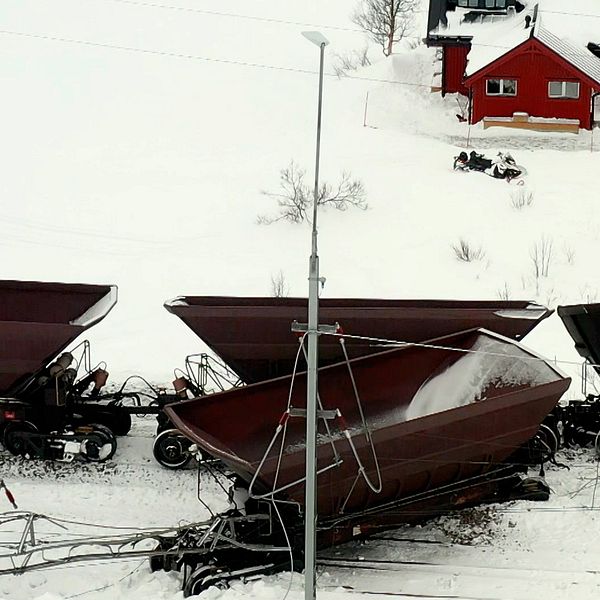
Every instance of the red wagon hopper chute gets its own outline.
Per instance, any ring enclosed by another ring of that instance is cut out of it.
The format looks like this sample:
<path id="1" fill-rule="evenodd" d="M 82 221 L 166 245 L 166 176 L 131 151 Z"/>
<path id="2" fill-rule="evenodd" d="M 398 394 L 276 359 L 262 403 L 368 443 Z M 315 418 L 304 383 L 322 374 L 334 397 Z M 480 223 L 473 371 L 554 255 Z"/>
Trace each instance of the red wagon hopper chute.
<path id="1" fill-rule="evenodd" d="M 329 433 L 320 419 L 318 441 L 318 513 L 322 522 L 368 511 L 382 511 L 387 504 L 477 476 L 506 460 L 516 449 L 530 439 L 571 383 L 557 368 L 513 340 L 479 328 L 443 337 L 430 342 L 392 349 L 319 369 L 319 394 L 325 410 L 339 410 L 343 418 L 329 421 Z M 290 397 L 292 378 L 288 376 L 169 406 L 166 411 L 179 429 L 205 451 L 223 461 L 246 482 L 254 481 L 254 492 L 261 494 L 278 488 L 280 497 L 304 505 L 305 419 L 299 416 L 285 417 L 289 396 L 295 409 L 305 408 L 306 373 L 297 374 Z M 381 476 L 381 490 L 377 494 L 359 474 L 357 456 L 372 484 L 379 478 L 371 447 L 365 434 L 350 375 L 351 370 L 371 437 Z M 263 461 L 279 422 L 286 422 L 285 437 L 280 435 Z"/>
<path id="2" fill-rule="evenodd" d="M 234 297 L 210 296 L 183 296 L 165 303 L 165 309 L 176 315 L 214 351 L 247 384 L 291 374 L 298 346 L 297 339 L 289 332 L 292 321 L 307 322 L 307 300 L 302 298 Z M 347 334 L 413 342 L 431 339 L 474 328 L 481 327 L 519 341 L 553 312 L 542 305 L 526 301 L 398 300 L 394 299 L 332 299 L 324 298 L 319 300 L 320 322 L 325 323 L 339 322 Z M 335 339 L 323 337 L 320 343 L 320 362 L 324 365 L 340 361 L 343 357 Z M 381 351 L 381 345 L 367 340 L 348 339 L 347 348 L 351 358 Z"/>
<path id="3" fill-rule="evenodd" d="M 0 280 L 0 394 L 10 394 L 15 387 L 42 368 L 84 331 L 104 318 L 117 302 L 117 286 Z"/>

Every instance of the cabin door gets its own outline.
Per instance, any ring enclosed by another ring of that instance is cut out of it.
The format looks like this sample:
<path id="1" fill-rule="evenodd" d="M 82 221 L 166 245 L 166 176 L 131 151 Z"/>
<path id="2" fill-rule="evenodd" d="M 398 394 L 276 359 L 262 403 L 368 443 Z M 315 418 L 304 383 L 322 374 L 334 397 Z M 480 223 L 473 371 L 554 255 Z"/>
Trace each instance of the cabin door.
<path id="1" fill-rule="evenodd" d="M 595 95 L 593 101 L 593 125 L 600 125 L 600 95 Z"/>

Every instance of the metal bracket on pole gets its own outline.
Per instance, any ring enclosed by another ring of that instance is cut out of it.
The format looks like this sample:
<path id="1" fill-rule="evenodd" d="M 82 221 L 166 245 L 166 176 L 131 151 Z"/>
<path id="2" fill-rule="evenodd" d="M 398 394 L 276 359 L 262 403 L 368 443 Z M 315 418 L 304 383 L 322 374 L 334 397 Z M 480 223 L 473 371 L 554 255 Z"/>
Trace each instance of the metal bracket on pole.
<path id="1" fill-rule="evenodd" d="M 336 322 L 334 325 L 330 325 L 320 324 L 317 327 L 317 333 L 331 334 L 335 334 L 339 332 L 340 328 L 339 323 Z M 291 324 L 291 331 L 297 333 L 304 333 L 308 331 L 308 323 L 301 323 L 295 320 Z"/>
<path id="2" fill-rule="evenodd" d="M 338 415 L 337 410 L 317 410 L 317 418 L 321 418 L 327 420 L 334 420 Z M 306 409 L 296 408 L 291 408 L 289 411 L 289 417 L 299 417 L 306 418 L 307 414 Z"/>

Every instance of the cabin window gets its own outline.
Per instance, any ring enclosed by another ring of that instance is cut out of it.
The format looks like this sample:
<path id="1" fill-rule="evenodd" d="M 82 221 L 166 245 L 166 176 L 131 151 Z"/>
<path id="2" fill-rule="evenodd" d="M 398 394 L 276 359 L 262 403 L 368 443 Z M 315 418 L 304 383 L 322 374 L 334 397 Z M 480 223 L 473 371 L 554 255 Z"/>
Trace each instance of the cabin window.
<path id="1" fill-rule="evenodd" d="M 514 79 L 488 79 L 486 82 L 486 94 L 492 96 L 517 96 L 517 81 Z"/>
<path id="2" fill-rule="evenodd" d="M 556 98 L 577 99 L 579 98 L 580 88 L 579 82 L 559 81 L 550 81 L 548 84 L 548 98 Z"/>

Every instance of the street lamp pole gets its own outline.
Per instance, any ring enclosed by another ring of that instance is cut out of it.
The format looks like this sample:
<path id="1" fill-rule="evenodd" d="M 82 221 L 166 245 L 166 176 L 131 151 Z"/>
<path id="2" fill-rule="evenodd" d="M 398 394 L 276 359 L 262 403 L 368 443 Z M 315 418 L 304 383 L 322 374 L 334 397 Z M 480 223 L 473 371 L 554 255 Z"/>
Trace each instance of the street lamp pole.
<path id="1" fill-rule="evenodd" d="M 307 401 L 306 412 L 306 476 L 305 499 L 305 600 L 316 600 L 316 547 L 317 463 L 316 448 L 317 426 L 318 330 L 319 296 L 319 260 L 317 250 L 317 216 L 319 185 L 319 169 L 323 80 L 324 52 L 328 41 L 320 32 L 303 32 L 303 36 L 320 48 L 320 60 L 315 171 L 312 230 L 312 248 L 309 263 L 309 286 L 307 335 L 308 339 Z"/>

